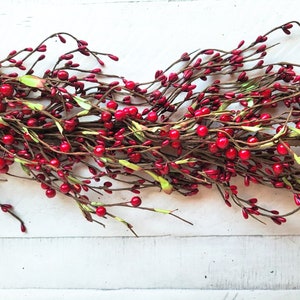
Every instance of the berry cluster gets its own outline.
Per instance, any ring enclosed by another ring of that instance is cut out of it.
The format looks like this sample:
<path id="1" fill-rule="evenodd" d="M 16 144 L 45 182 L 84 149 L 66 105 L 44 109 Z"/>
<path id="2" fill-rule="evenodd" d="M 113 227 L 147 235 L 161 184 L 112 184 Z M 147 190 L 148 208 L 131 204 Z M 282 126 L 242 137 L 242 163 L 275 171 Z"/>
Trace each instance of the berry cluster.
<path id="1" fill-rule="evenodd" d="M 144 207 L 138 195 L 143 188 L 156 186 L 168 194 L 174 191 L 187 196 L 196 195 L 200 186 L 211 187 L 216 185 L 226 205 L 230 206 L 234 203 L 240 207 L 245 218 L 252 217 L 256 219 L 267 217 L 280 224 L 286 221 L 286 216 L 297 211 L 300 206 L 300 158 L 298 153 L 300 142 L 300 95 L 299 88 L 300 76 L 296 72 L 297 65 L 285 62 L 275 63 L 266 62 L 265 58 L 273 44 L 268 44 L 269 35 L 280 30 L 289 35 L 293 26 L 300 24 L 294 21 L 274 28 L 248 45 L 243 40 L 231 51 L 208 49 L 183 54 L 165 70 L 158 70 L 151 82 L 141 83 L 116 75 L 106 74 L 103 70 L 105 57 L 117 61 L 117 56 L 90 50 L 86 41 L 80 40 L 67 33 L 57 33 L 50 36 L 35 48 L 26 48 L 19 51 L 12 50 L 0 63 L 0 172 L 9 175 L 10 164 L 18 163 L 31 179 L 36 180 L 50 199 L 58 192 L 75 199 L 87 219 L 105 225 L 98 220 L 111 217 L 124 224 L 135 234 L 131 224 L 110 212 L 111 207 L 118 206 L 135 208 L 172 215 L 188 223 L 170 210 Z M 296 206 L 295 210 L 284 215 L 275 210 L 262 207 L 256 198 L 243 199 L 238 192 L 240 188 L 232 183 L 232 178 L 242 176 L 246 187 L 251 183 L 291 190 Z M 68 43 L 75 46 L 70 50 L 64 51 L 48 69 L 43 68 L 49 41 L 53 39 L 61 43 L 64 48 Z M 120 189 L 131 191 L 135 195 L 126 202 L 104 203 L 99 200 L 104 192 L 109 194 Z M 93 61 L 96 67 L 92 69 L 86 69 L 77 62 L 82 55 Z M 23 232 L 25 228 L 22 220 L 14 214 L 10 205 L 1 203 L 2 210 L 11 214 L 20 220 Z"/>

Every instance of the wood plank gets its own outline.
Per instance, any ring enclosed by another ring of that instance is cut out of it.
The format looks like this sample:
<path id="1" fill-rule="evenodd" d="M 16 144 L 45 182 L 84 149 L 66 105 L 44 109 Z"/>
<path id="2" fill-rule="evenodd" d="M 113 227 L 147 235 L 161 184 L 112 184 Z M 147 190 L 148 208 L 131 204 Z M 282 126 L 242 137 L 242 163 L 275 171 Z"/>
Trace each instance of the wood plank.
<path id="1" fill-rule="evenodd" d="M 161 300 L 169 299 L 176 300 L 197 300 L 201 299 L 210 300 L 264 300 L 268 298 L 275 300 L 280 300 L 284 299 L 293 300 L 298 300 L 300 297 L 300 290 L 195 290 L 191 289 L 187 290 L 180 289 L 168 290 L 146 289 L 134 290 L 130 289 L 126 290 L 83 290 L 77 289 L 73 290 L 63 289 L 59 290 L 27 289 L 9 289 L 7 290 L 0 290 L 0 295 L 1 299 L 10 300 L 20 299 L 25 300 L 54 300 L 80 300 L 84 299 L 95 300 L 117 300 L 121 299 L 126 300 L 133 299 L 154 300 L 152 299 Z"/>
<path id="2" fill-rule="evenodd" d="M 247 220 L 243 219 L 240 208 L 236 207 L 228 208 L 221 199 L 219 193 L 214 189 L 201 188 L 199 195 L 194 197 L 186 198 L 177 194 L 169 195 L 160 192 L 156 189 L 149 189 L 141 194 L 145 206 L 168 209 L 178 209 L 177 214 L 193 223 L 193 227 L 167 215 L 127 208 L 115 208 L 112 212 L 131 223 L 139 236 L 163 236 L 169 234 L 180 236 L 211 235 L 273 235 L 300 234 L 300 228 L 298 224 L 298 214 L 291 216 L 286 224 L 279 226 L 268 220 L 265 225 L 251 218 Z M 9 216 L 2 213 L 0 219 L 0 237 L 41 237 L 104 236 L 132 236 L 131 232 L 121 223 L 111 219 L 102 221 L 106 224 L 106 229 L 96 223 L 92 224 L 85 220 L 79 209 L 71 199 L 60 195 L 53 199 L 45 199 L 44 192 L 37 183 L 24 180 L 9 178 L 9 182 L 1 184 L 1 197 L 7 202 L 13 204 L 17 212 L 25 221 L 28 231 L 25 235 L 19 230 L 19 225 Z M 268 188 L 260 186 L 254 186 L 242 191 L 249 198 L 252 192 L 260 199 L 266 199 L 267 207 L 275 207 L 287 211 L 293 207 L 293 201 L 289 192 L 282 190 Z M 103 201 L 114 201 L 109 197 L 118 197 L 123 200 L 130 198 L 132 194 L 121 192 L 111 196 L 103 195 Z"/>
<path id="3" fill-rule="evenodd" d="M 157 289 L 266 289 L 300 289 L 300 236 L 206 236 L 190 237 L 167 237 L 130 238 L 126 237 L 118 238 L 75 237 L 71 238 L 0 238 L 1 255 L 0 260 L 0 288 L 34 288 L 57 289 L 69 288 L 74 289 L 138 289 L 142 288 Z"/>

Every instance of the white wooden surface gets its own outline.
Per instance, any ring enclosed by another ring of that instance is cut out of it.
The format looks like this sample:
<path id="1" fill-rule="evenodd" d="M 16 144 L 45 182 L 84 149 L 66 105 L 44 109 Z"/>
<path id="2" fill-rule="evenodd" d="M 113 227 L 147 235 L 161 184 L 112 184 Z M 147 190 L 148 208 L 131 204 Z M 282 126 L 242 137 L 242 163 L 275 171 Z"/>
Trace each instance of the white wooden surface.
<path id="1" fill-rule="evenodd" d="M 148 191 L 143 197 L 149 205 L 170 208 L 179 208 L 179 214 L 193 222 L 195 226 L 189 226 L 167 216 L 147 214 L 135 215 L 133 210 L 119 213 L 135 225 L 135 229 L 141 237 L 137 239 L 118 224 L 108 223 L 106 230 L 86 222 L 71 201 L 62 197 L 47 200 L 38 186 L 27 181 L 9 179 L 9 183 L 1 183 L 1 200 L 12 203 L 26 221 L 29 232 L 25 235 L 19 232 L 14 221 L 4 214 L 0 214 L 0 299 L 132 299 L 240 299 L 300 299 L 300 238 L 299 215 L 292 216 L 286 225 L 279 227 L 270 223 L 266 226 L 251 220 L 243 221 L 240 211 L 223 205 L 216 191 L 203 189 L 197 197 L 187 199 L 174 195 L 166 197 L 155 190 Z M 88 41 L 92 48 L 114 53 L 120 57 L 120 62 L 108 65 L 111 71 L 141 81 L 151 78 L 156 70 L 165 67 L 185 51 L 191 51 L 203 47 L 233 48 L 242 38 L 250 41 L 276 25 L 299 18 L 299 1 L 240 0 L 180 1 L 101 1 L 78 0 L 62 1 L 8 0 L 1 3 L 0 22 L 2 32 L 0 52 L 1 57 L 12 49 L 33 46 L 45 37 L 58 31 L 66 31 Z M 281 191 L 255 187 L 244 191 L 247 195 L 253 193 L 274 206 L 288 211 L 291 207 L 291 195 Z M 294 49 L 299 40 L 287 52 L 277 54 L 300 60 L 299 52 Z M 122 193 L 112 197 L 126 198 L 127 194 Z"/>

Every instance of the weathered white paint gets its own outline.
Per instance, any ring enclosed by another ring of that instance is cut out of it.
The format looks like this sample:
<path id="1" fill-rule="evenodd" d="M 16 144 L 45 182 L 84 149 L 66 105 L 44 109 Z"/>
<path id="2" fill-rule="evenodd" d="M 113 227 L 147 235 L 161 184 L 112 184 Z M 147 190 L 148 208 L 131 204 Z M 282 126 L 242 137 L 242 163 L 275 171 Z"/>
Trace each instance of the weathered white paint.
<path id="1" fill-rule="evenodd" d="M 298 271 L 300 267 L 300 236 L 234 236 L 223 236 L 173 237 L 175 236 L 138 238 L 130 237 L 105 237 L 35 238 L 1 238 L 0 243 L 1 252 L 0 263 L 0 280 L 2 288 L 29 288 L 62 289 L 67 287 L 74 289 L 132 289 L 136 288 L 167 289 L 215 289 L 219 290 L 264 289 L 300 289 L 300 275 Z"/>
<path id="2" fill-rule="evenodd" d="M 167 299 L 178 300 L 186 299 L 191 300 L 197 300 L 201 299 L 210 300 L 264 300 L 268 298 L 274 300 L 280 300 L 284 299 L 293 300 L 298 300 L 300 297 L 300 290 L 234 290 L 236 291 L 228 290 L 188 290 L 184 289 L 178 290 L 174 289 L 158 290 L 141 289 L 111 290 L 61 290 L 25 289 L 23 290 L 4 290 L 0 291 L 0 297 L 7 300 L 23 299 L 26 300 L 54 300 L 52 299 L 61 300 L 69 299 L 76 300 L 81 300 L 85 299 L 94 300 L 113 300 L 124 299 L 163 300 Z"/>
<path id="3" fill-rule="evenodd" d="M 162 208 L 179 208 L 179 214 L 193 222 L 195 226 L 189 226 L 167 216 L 147 214 L 136 214 L 134 210 L 116 212 L 132 222 L 141 238 L 132 238 L 128 230 L 113 222 L 108 222 L 106 229 L 87 223 L 70 200 L 62 197 L 47 200 L 38 186 L 27 181 L 9 179 L 9 183 L 1 183 L 1 200 L 12 203 L 20 215 L 27 221 L 28 231 L 26 235 L 19 233 L 16 223 L 6 215 L 0 214 L 0 299 L 132 299 L 226 299 L 299 299 L 299 249 L 300 245 L 298 215 L 291 217 L 286 225 L 279 227 L 270 223 L 266 226 L 252 220 L 243 221 L 239 210 L 225 208 L 216 191 L 203 189 L 197 197 L 186 199 L 176 195 L 166 196 L 154 190 L 143 194 L 145 203 Z M 2 30 L 0 58 L 11 50 L 34 45 L 48 35 L 58 31 L 66 31 L 88 41 L 92 48 L 114 53 L 120 57 L 120 62 L 107 64 L 111 71 L 139 81 L 151 79 L 156 70 L 167 66 L 183 52 L 205 47 L 219 47 L 231 49 L 242 39 L 250 41 L 274 26 L 299 17 L 299 0 L 277 1 L 230 0 L 190 1 L 124 1 L 60 0 L 38 1 L 11 0 L 1 3 L 0 24 Z M 292 207 L 290 194 L 284 192 L 255 186 L 242 192 L 250 196 L 252 192 L 271 206 L 278 206 L 285 211 Z M 299 51 L 294 50 L 298 43 L 291 39 L 291 48 L 284 52 L 274 50 L 274 55 L 287 57 L 299 63 Z M 126 198 L 128 194 L 122 193 L 112 197 Z"/>
<path id="4" fill-rule="evenodd" d="M 189 225 L 167 215 L 157 214 L 128 208 L 114 209 L 115 213 L 133 224 L 138 236 L 158 236 L 170 234 L 177 236 L 218 235 L 273 235 L 298 234 L 300 230 L 298 223 L 298 215 L 293 215 L 285 226 L 278 226 L 267 220 L 267 225 L 262 224 L 253 219 L 243 220 L 240 209 L 236 207 L 229 208 L 225 206 L 216 190 L 210 190 L 203 188 L 197 197 L 187 198 L 174 194 L 170 196 L 162 194 L 156 189 L 149 190 L 142 195 L 145 204 L 159 208 L 178 209 L 177 214 L 192 222 L 193 226 Z M 61 196 L 51 199 L 45 198 L 43 190 L 35 183 L 9 178 L 8 183 L 1 183 L 2 197 L 15 206 L 16 210 L 24 219 L 28 228 L 28 232 L 25 237 L 42 237 L 89 236 L 93 235 L 98 236 L 132 236 L 132 233 L 124 226 L 115 220 L 104 220 L 106 229 L 95 223 L 91 224 L 84 219 L 80 211 L 73 201 L 68 198 Z M 293 207 L 292 196 L 287 192 L 254 186 L 245 191 L 245 195 L 255 195 L 266 202 L 271 207 L 282 208 L 282 211 L 287 211 Z M 6 230 L 0 230 L 0 236 L 5 237 L 15 236 L 24 237 L 24 234 L 19 231 L 18 224 L 10 216 L 0 214 L 0 226 Z M 111 197 L 118 197 L 125 200 L 131 197 L 131 193 L 121 193 Z M 105 201 L 110 201 L 110 197 L 104 196 Z"/>

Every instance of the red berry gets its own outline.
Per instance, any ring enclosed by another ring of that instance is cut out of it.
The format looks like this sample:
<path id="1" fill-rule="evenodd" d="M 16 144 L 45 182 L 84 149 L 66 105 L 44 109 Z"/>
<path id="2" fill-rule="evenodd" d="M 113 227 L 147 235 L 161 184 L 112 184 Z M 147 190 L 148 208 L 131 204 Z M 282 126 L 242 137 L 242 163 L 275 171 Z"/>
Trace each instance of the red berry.
<path id="1" fill-rule="evenodd" d="M 103 217 L 107 212 L 105 207 L 104 206 L 100 206 L 96 208 L 96 211 L 95 211 L 98 216 Z"/>
<path id="2" fill-rule="evenodd" d="M 136 196 L 135 196 L 133 197 L 132 197 L 130 202 L 133 207 L 137 207 L 141 205 L 142 202 L 140 197 Z"/>
<path id="3" fill-rule="evenodd" d="M 271 120 L 272 116 L 268 113 L 263 113 L 261 114 L 259 119 L 265 123 L 267 123 Z"/>
<path id="4" fill-rule="evenodd" d="M 271 89 L 267 89 L 265 90 L 260 92 L 261 95 L 265 98 L 269 98 L 271 96 L 272 90 Z"/>
<path id="5" fill-rule="evenodd" d="M 110 112 L 106 111 L 102 111 L 101 115 L 101 119 L 103 122 L 107 122 L 111 120 L 112 116 Z"/>
<path id="6" fill-rule="evenodd" d="M 294 196 L 294 200 L 296 204 L 296 205 L 300 206 L 300 194 L 296 194 L 295 192 Z"/>
<path id="7" fill-rule="evenodd" d="M 82 188 L 81 185 L 76 183 L 76 184 L 73 185 L 72 188 L 74 192 L 79 193 L 80 193 Z"/>
<path id="8" fill-rule="evenodd" d="M 64 129 L 69 132 L 72 132 L 76 127 L 78 123 L 78 120 L 76 118 L 72 118 L 72 119 L 65 120 L 64 123 Z"/>
<path id="9" fill-rule="evenodd" d="M 43 182 L 42 181 L 40 185 L 42 189 L 46 190 L 50 187 L 49 186 L 47 183 Z"/>
<path id="10" fill-rule="evenodd" d="M 276 129 L 276 133 L 283 132 L 284 132 L 285 126 L 283 125 L 279 125 Z"/>
<path id="11" fill-rule="evenodd" d="M 177 80 L 178 78 L 178 74 L 173 72 L 169 74 L 169 79 L 168 77 L 169 81 L 173 82 Z"/>
<path id="12" fill-rule="evenodd" d="M 219 149 L 216 143 L 210 143 L 208 146 L 209 151 L 214 154 L 218 152 L 219 150 Z"/>
<path id="13" fill-rule="evenodd" d="M 8 135 L 4 135 L 2 138 L 2 142 L 6 145 L 10 145 L 14 143 L 15 139 L 13 135 L 7 134 Z"/>
<path id="14" fill-rule="evenodd" d="M 272 166 L 273 172 L 274 170 L 275 175 L 279 175 L 283 172 L 284 168 L 282 164 L 280 163 L 274 163 Z"/>
<path id="15" fill-rule="evenodd" d="M 61 170 L 57 170 L 57 175 L 61 178 L 65 178 L 66 172 L 64 172 L 64 171 L 60 169 Z"/>
<path id="16" fill-rule="evenodd" d="M 8 84 L 2 84 L 0 87 L 0 93 L 5 97 L 12 97 L 14 93 L 14 89 L 13 89 L 12 85 Z"/>
<path id="17" fill-rule="evenodd" d="M 119 59 L 116 55 L 110 54 L 108 54 L 108 57 L 113 60 L 116 61 L 120 60 Z"/>
<path id="18" fill-rule="evenodd" d="M 133 106 L 130 106 L 128 109 L 129 114 L 132 116 L 136 116 L 138 112 L 138 111 L 137 107 Z"/>
<path id="19" fill-rule="evenodd" d="M 203 137 L 207 136 L 209 131 L 208 130 L 207 126 L 203 125 L 199 125 L 196 129 L 196 132 L 198 136 Z"/>
<path id="20" fill-rule="evenodd" d="M 58 79 L 63 80 L 68 80 L 69 76 L 68 72 L 64 70 L 61 70 L 57 72 L 57 75 Z"/>
<path id="21" fill-rule="evenodd" d="M 136 85 L 135 82 L 131 81 L 127 81 L 125 84 L 125 87 L 130 90 L 133 90 L 134 89 Z"/>
<path id="22" fill-rule="evenodd" d="M 53 165 L 51 166 L 58 168 L 60 165 L 60 161 L 56 158 L 52 158 L 54 159 L 51 159 L 49 163 L 51 164 L 49 165 Z"/>
<path id="23" fill-rule="evenodd" d="M 32 109 L 31 109 L 26 105 L 25 104 L 22 108 L 22 113 L 25 115 L 31 115 L 32 113 Z"/>
<path id="24" fill-rule="evenodd" d="M 97 137 L 103 137 L 107 136 L 107 130 L 103 129 L 99 129 L 98 132 L 99 136 Z"/>
<path id="25" fill-rule="evenodd" d="M 97 145 L 96 147 L 95 145 L 93 152 L 96 156 L 100 157 L 103 156 L 103 155 L 105 151 L 105 147 L 102 145 Z"/>
<path id="26" fill-rule="evenodd" d="M 116 110 L 114 114 L 115 118 L 117 121 L 121 121 L 125 119 L 126 117 L 126 112 L 123 110 Z"/>
<path id="27" fill-rule="evenodd" d="M 171 147 L 172 147 L 176 149 L 178 149 L 182 146 L 181 145 L 180 141 L 176 140 L 174 140 L 173 142 L 172 140 Z"/>
<path id="28" fill-rule="evenodd" d="M 227 149 L 225 153 L 225 155 L 228 159 L 233 160 L 237 157 L 238 151 L 233 147 L 231 147 Z"/>
<path id="29" fill-rule="evenodd" d="M 2 174 L 6 174 L 8 172 L 9 168 L 9 166 L 7 165 L 5 166 L 4 167 L 0 169 L 0 173 Z"/>
<path id="30" fill-rule="evenodd" d="M 246 208 L 243 208 L 242 210 L 242 214 L 245 219 L 248 219 L 249 215 Z"/>
<path id="31" fill-rule="evenodd" d="M 154 111 L 150 111 L 147 116 L 147 120 L 154 123 L 155 122 L 158 120 L 158 117 L 156 112 Z"/>
<path id="32" fill-rule="evenodd" d="M 26 232 L 26 227 L 22 222 L 20 227 L 21 231 L 22 232 L 24 232 L 22 233 Z"/>
<path id="33" fill-rule="evenodd" d="M 34 127 L 38 125 L 38 120 L 35 118 L 29 118 L 26 123 L 28 125 L 26 126 L 33 127 Z"/>
<path id="34" fill-rule="evenodd" d="M 224 137 L 233 136 L 234 132 L 235 131 L 231 128 L 221 128 L 223 129 L 217 132 L 217 137 Z"/>
<path id="35" fill-rule="evenodd" d="M 68 142 L 64 141 L 60 144 L 60 151 L 65 153 L 70 152 L 71 148 L 71 146 Z"/>
<path id="36" fill-rule="evenodd" d="M 66 193 L 70 192 L 71 189 L 69 184 L 67 183 L 62 183 L 60 186 L 60 192 L 65 193 L 63 194 L 68 194 Z"/>
<path id="37" fill-rule="evenodd" d="M 38 181 L 44 181 L 46 178 L 44 174 L 40 173 L 41 174 L 37 174 L 36 177 Z"/>
<path id="38" fill-rule="evenodd" d="M 112 186 L 112 182 L 108 181 L 104 182 L 103 184 L 105 187 L 110 188 Z"/>
<path id="39" fill-rule="evenodd" d="M 232 121 L 232 115 L 228 113 L 223 113 L 225 114 L 220 115 L 220 118 L 219 116 L 220 121 L 224 122 L 228 122 Z"/>
<path id="40" fill-rule="evenodd" d="M 1 101 L 0 104 L 0 113 L 5 112 L 7 107 L 7 104 Z"/>
<path id="41" fill-rule="evenodd" d="M 216 142 L 217 147 L 221 149 L 224 149 L 228 147 L 229 143 L 229 139 L 226 137 L 219 137 Z"/>
<path id="42" fill-rule="evenodd" d="M 115 101 L 111 100 L 107 102 L 106 107 L 109 109 L 113 109 L 113 110 L 117 109 L 118 105 Z"/>
<path id="43" fill-rule="evenodd" d="M 210 110 L 208 107 L 203 107 L 199 109 L 194 112 L 195 117 L 201 117 L 201 116 L 210 114 L 211 111 Z"/>
<path id="44" fill-rule="evenodd" d="M 248 136 L 247 143 L 249 144 L 257 143 L 259 141 L 257 137 L 251 136 L 249 138 Z M 248 145 L 250 146 L 252 145 Z"/>
<path id="45" fill-rule="evenodd" d="M 171 129 L 168 134 L 170 139 L 172 140 L 176 140 L 179 139 L 180 135 L 180 132 L 179 131 L 175 129 Z"/>
<path id="46" fill-rule="evenodd" d="M 55 190 L 51 188 L 47 188 L 46 192 L 46 196 L 49 198 L 51 198 L 55 197 L 56 193 L 56 191 Z"/>
<path id="47" fill-rule="evenodd" d="M 24 139 L 28 141 L 32 141 L 32 138 L 29 133 L 25 132 L 23 135 Z"/>
<path id="48" fill-rule="evenodd" d="M 242 149 L 238 151 L 238 156 L 239 156 L 241 160 L 249 160 L 251 156 L 251 154 L 250 150 L 244 149 Z"/>
<path id="49" fill-rule="evenodd" d="M 276 147 L 278 154 L 283 155 L 287 155 L 289 153 L 288 148 L 290 147 L 288 143 L 286 142 L 282 143 L 278 143 L 277 145 L 277 149 Z"/>
<path id="50" fill-rule="evenodd" d="M 7 165 L 5 159 L 1 158 L 0 159 L 0 169 L 2 169 Z"/>
<path id="51" fill-rule="evenodd" d="M 142 155 L 138 152 L 134 152 L 130 154 L 129 155 L 129 160 L 134 163 L 137 163 L 141 161 Z"/>
<path id="52" fill-rule="evenodd" d="M 105 122 L 104 121 L 104 126 L 105 128 L 110 130 L 111 129 L 114 127 L 114 123 L 109 121 Z"/>

